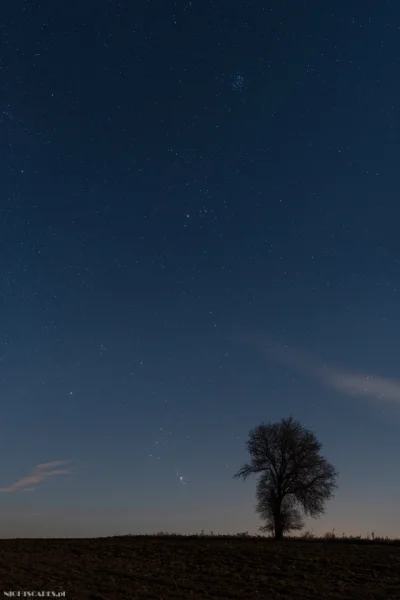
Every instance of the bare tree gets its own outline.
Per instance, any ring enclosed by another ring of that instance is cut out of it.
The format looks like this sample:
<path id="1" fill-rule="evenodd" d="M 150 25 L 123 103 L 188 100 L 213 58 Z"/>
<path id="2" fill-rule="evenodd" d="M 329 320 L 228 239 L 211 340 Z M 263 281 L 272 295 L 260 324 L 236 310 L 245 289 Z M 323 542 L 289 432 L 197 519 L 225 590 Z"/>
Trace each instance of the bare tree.
<path id="1" fill-rule="evenodd" d="M 246 479 L 250 474 L 261 474 L 257 487 L 257 510 L 267 521 L 266 529 L 273 524 L 274 539 L 282 539 L 284 532 L 301 528 L 302 524 L 301 514 L 315 518 L 324 513 L 325 502 L 333 497 L 338 473 L 320 454 L 322 446 L 313 432 L 306 429 L 297 421 L 290 417 L 277 423 L 263 424 L 250 430 L 247 446 L 251 459 L 233 477 Z"/>

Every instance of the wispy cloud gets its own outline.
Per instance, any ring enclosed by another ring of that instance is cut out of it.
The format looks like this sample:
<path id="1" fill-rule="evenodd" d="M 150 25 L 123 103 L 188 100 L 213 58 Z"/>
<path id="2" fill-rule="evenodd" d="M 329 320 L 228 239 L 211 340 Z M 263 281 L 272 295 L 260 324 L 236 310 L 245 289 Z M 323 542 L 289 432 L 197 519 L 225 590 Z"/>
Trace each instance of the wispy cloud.
<path id="1" fill-rule="evenodd" d="M 61 461 L 55 461 L 37 465 L 33 470 L 30 475 L 17 481 L 10 486 L 5 488 L 0 488 L 0 492 L 4 493 L 9 492 L 25 491 L 26 492 L 35 490 L 33 486 L 42 482 L 45 480 L 59 475 L 70 474 L 70 469 L 64 467 L 71 462 L 67 460 L 63 460 Z"/>
<path id="2" fill-rule="evenodd" d="M 304 352 L 300 352 L 279 343 L 272 341 L 268 336 L 254 332 L 242 332 L 233 337 L 258 349 L 260 353 L 270 360 L 274 360 L 291 368 L 302 374 L 307 375 L 326 386 L 354 396 L 364 396 L 380 402 L 388 402 L 400 405 L 400 379 L 383 377 L 369 373 L 349 370 L 331 363 L 327 363 Z"/>

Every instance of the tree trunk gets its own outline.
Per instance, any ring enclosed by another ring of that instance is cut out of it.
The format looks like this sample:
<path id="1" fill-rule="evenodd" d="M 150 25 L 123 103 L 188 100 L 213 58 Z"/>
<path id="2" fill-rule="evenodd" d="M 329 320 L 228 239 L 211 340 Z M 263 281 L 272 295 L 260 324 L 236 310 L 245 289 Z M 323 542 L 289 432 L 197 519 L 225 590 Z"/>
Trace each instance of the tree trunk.
<path id="1" fill-rule="evenodd" d="M 278 501 L 275 507 L 274 514 L 274 520 L 275 540 L 281 540 L 283 537 L 283 527 L 281 515 L 281 501 Z"/>
<path id="2" fill-rule="evenodd" d="M 283 532 L 282 528 L 279 517 L 278 519 L 275 519 L 275 540 L 282 540 L 283 538 Z"/>

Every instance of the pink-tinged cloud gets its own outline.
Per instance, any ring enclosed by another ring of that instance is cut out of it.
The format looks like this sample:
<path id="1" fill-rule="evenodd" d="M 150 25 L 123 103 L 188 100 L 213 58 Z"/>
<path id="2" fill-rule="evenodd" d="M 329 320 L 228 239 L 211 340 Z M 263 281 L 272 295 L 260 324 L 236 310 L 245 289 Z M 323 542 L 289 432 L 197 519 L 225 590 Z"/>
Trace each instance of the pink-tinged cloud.
<path id="1" fill-rule="evenodd" d="M 302 374 L 307 375 L 326 386 L 354 396 L 364 396 L 380 402 L 386 402 L 400 404 L 400 380 L 395 378 L 388 378 L 361 372 L 354 372 L 338 366 L 324 362 L 303 352 L 297 351 L 281 344 L 273 342 L 268 336 L 252 332 L 242 332 L 234 337 L 258 349 L 263 356 L 292 368 Z"/>
<path id="2" fill-rule="evenodd" d="M 56 461 L 40 464 L 35 467 L 30 475 L 14 483 L 10 486 L 5 488 L 0 488 L 0 492 L 4 493 L 11 492 L 22 491 L 26 492 L 35 491 L 33 486 L 42 482 L 45 480 L 59 475 L 70 474 L 70 469 L 66 468 L 59 468 L 69 464 L 69 460 L 64 460 L 62 461 Z"/>

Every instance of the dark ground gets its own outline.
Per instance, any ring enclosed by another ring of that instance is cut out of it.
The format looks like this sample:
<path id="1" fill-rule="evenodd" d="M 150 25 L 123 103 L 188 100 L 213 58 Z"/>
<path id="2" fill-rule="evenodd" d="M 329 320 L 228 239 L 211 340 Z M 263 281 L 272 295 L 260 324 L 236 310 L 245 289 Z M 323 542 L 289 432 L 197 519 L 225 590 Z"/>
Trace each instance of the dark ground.
<path id="1" fill-rule="evenodd" d="M 275 542 L 267 539 L 151 537 L 120 537 L 74 540 L 40 539 L 0 540 L 0 598 L 5 591 L 65 591 L 66 598 L 77 600 L 85 599 L 102 600 L 126 599 L 167 600 L 216 598 L 220 599 L 323 600 L 327 599 L 366 600 L 400 600 L 400 546 L 385 544 L 360 544 L 296 541 Z"/>

